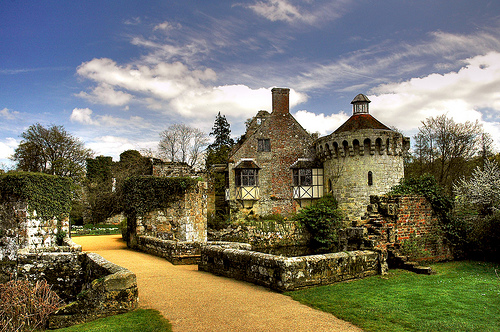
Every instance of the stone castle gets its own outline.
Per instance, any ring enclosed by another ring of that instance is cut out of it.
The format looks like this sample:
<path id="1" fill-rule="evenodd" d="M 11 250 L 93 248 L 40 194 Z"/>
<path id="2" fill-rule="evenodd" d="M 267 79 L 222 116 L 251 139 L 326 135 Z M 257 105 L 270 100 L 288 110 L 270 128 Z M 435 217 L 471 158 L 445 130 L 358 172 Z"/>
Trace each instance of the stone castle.
<path id="1" fill-rule="evenodd" d="M 384 194 L 404 177 L 403 156 L 410 146 L 410 142 L 408 138 L 386 126 L 369 114 L 369 99 L 363 94 L 357 95 L 351 103 L 353 107 L 353 114 L 347 121 L 331 134 L 320 138 L 310 134 L 301 126 L 289 112 L 289 88 L 273 88 L 272 93 L 272 112 L 259 111 L 249 124 L 246 132 L 230 154 L 226 170 L 226 200 L 229 204 L 234 218 L 238 218 L 248 215 L 265 216 L 273 214 L 291 215 L 326 194 L 332 194 L 346 213 L 349 220 L 358 223 L 366 219 L 366 208 L 370 201 L 370 196 Z"/>

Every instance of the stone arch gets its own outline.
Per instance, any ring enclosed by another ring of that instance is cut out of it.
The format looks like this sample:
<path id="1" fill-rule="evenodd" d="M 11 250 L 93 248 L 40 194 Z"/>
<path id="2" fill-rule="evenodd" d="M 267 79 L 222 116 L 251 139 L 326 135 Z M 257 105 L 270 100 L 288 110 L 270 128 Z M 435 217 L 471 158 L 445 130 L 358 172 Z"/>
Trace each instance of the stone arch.
<path id="1" fill-rule="evenodd" d="M 389 138 L 387 138 L 386 143 L 386 154 L 388 155 L 392 155 L 393 153 L 391 142 L 391 139 Z"/>
<path id="2" fill-rule="evenodd" d="M 364 155 L 365 155 L 369 156 L 371 153 L 371 140 L 368 138 L 366 138 L 363 143 L 364 149 Z"/>
<path id="3" fill-rule="evenodd" d="M 347 141 L 345 139 L 342 143 L 343 155 L 344 156 L 346 157 L 349 156 L 349 145 Z"/>
<path id="4" fill-rule="evenodd" d="M 331 155 L 331 151 L 328 143 L 325 143 L 325 147 L 324 151 L 325 149 L 324 153 L 325 151 L 325 156 L 329 156 Z"/>
<path id="5" fill-rule="evenodd" d="M 333 142 L 333 145 L 334 157 L 337 157 L 335 158 L 339 157 L 339 149 L 338 144 L 337 142 Z"/>
<path id="6" fill-rule="evenodd" d="M 354 155 L 360 155 L 360 145 L 359 140 L 355 139 L 352 144 L 353 144 Z"/>
<path id="7" fill-rule="evenodd" d="M 383 154 L 382 141 L 382 140 L 380 137 L 375 140 L 375 153 L 378 154 Z"/>
<path id="8" fill-rule="evenodd" d="M 328 179 L 327 186 L 327 193 L 330 194 L 333 192 L 332 182 L 331 179 Z"/>

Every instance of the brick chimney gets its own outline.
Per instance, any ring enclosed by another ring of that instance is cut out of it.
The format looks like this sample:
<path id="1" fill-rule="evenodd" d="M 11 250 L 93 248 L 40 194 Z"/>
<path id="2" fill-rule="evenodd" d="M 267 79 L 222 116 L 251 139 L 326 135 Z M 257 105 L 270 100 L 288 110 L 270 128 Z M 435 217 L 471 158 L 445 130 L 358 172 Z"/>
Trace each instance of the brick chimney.
<path id="1" fill-rule="evenodd" d="M 280 114 L 284 114 L 289 113 L 289 93 L 290 89 L 286 88 L 273 88 L 272 91 L 272 113 Z"/>

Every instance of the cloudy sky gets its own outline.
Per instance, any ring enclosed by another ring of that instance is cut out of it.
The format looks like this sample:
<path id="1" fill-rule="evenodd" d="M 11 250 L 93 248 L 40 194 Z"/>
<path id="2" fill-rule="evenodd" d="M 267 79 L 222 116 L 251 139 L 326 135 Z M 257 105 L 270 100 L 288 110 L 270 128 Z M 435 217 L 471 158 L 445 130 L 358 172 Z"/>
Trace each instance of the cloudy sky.
<path id="1" fill-rule="evenodd" d="M 0 163 L 5 163 L 20 141 L 19 135 L 32 123 L 62 125 L 100 155 L 110 155 L 116 158 L 126 149 L 156 148 L 160 132 L 175 123 L 185 123 L 209 132 L 219 111 L 227 117 L 235 137 L 244 133 L 244 121 L 262 109 L 271 110 L 271 87 L 287 87 L 291 89 L 291 112 L 309 132 L 331 133 L 351 115 L 350 101 L 360 92 L 369 96 L 371 113 L 386 125 L 397 127 L 411 137 L 426 117 L 446 114 L 458 121 L 480 121 L 500 148 L 500 1 L 494 0 L 389 0 L 385 1 L 349 0 L 284 0 L 208 1 L 182 0 L 60 1 L 0 0 Z"/>

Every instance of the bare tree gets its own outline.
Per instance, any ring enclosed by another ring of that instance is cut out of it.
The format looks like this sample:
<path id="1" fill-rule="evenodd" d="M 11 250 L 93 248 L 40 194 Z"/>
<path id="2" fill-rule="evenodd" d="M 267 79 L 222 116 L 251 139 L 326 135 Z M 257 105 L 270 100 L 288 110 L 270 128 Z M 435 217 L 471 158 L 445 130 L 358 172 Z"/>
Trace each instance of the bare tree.
<path id="1" fill-rule="evenodd" d="M 208 136 L 202 131 L 200 129 L 191 127 L 184 124 L 173 124 L 160 134 L 161 138 L 158 148 L 160 155 L 173 162 L 183 162 L 187 163 L 191 166 L 194 166 L 197 162 L 200 156 L 202 149 L 208 142 Z"/>
<path id="2" fill-rule="evenodd" d="M 445 117 L 447 115 L 443 115 L 436 117 L 431 117 L 422 122 L 423 126 L 419 128 L 419 132 L 414 136 L 415 144 L 414 157 L 419 166 L 419 174 L 428 173 L 434 175 L 439 184 L 450 194 L 453 183 L 461 177 L 467 170 L 466 163 L 479 154 L 482 148 L 481 143 L 481 137 L 485 134 L 481 125 L 477 122 L 456 123 L 453 119 Z"/>

